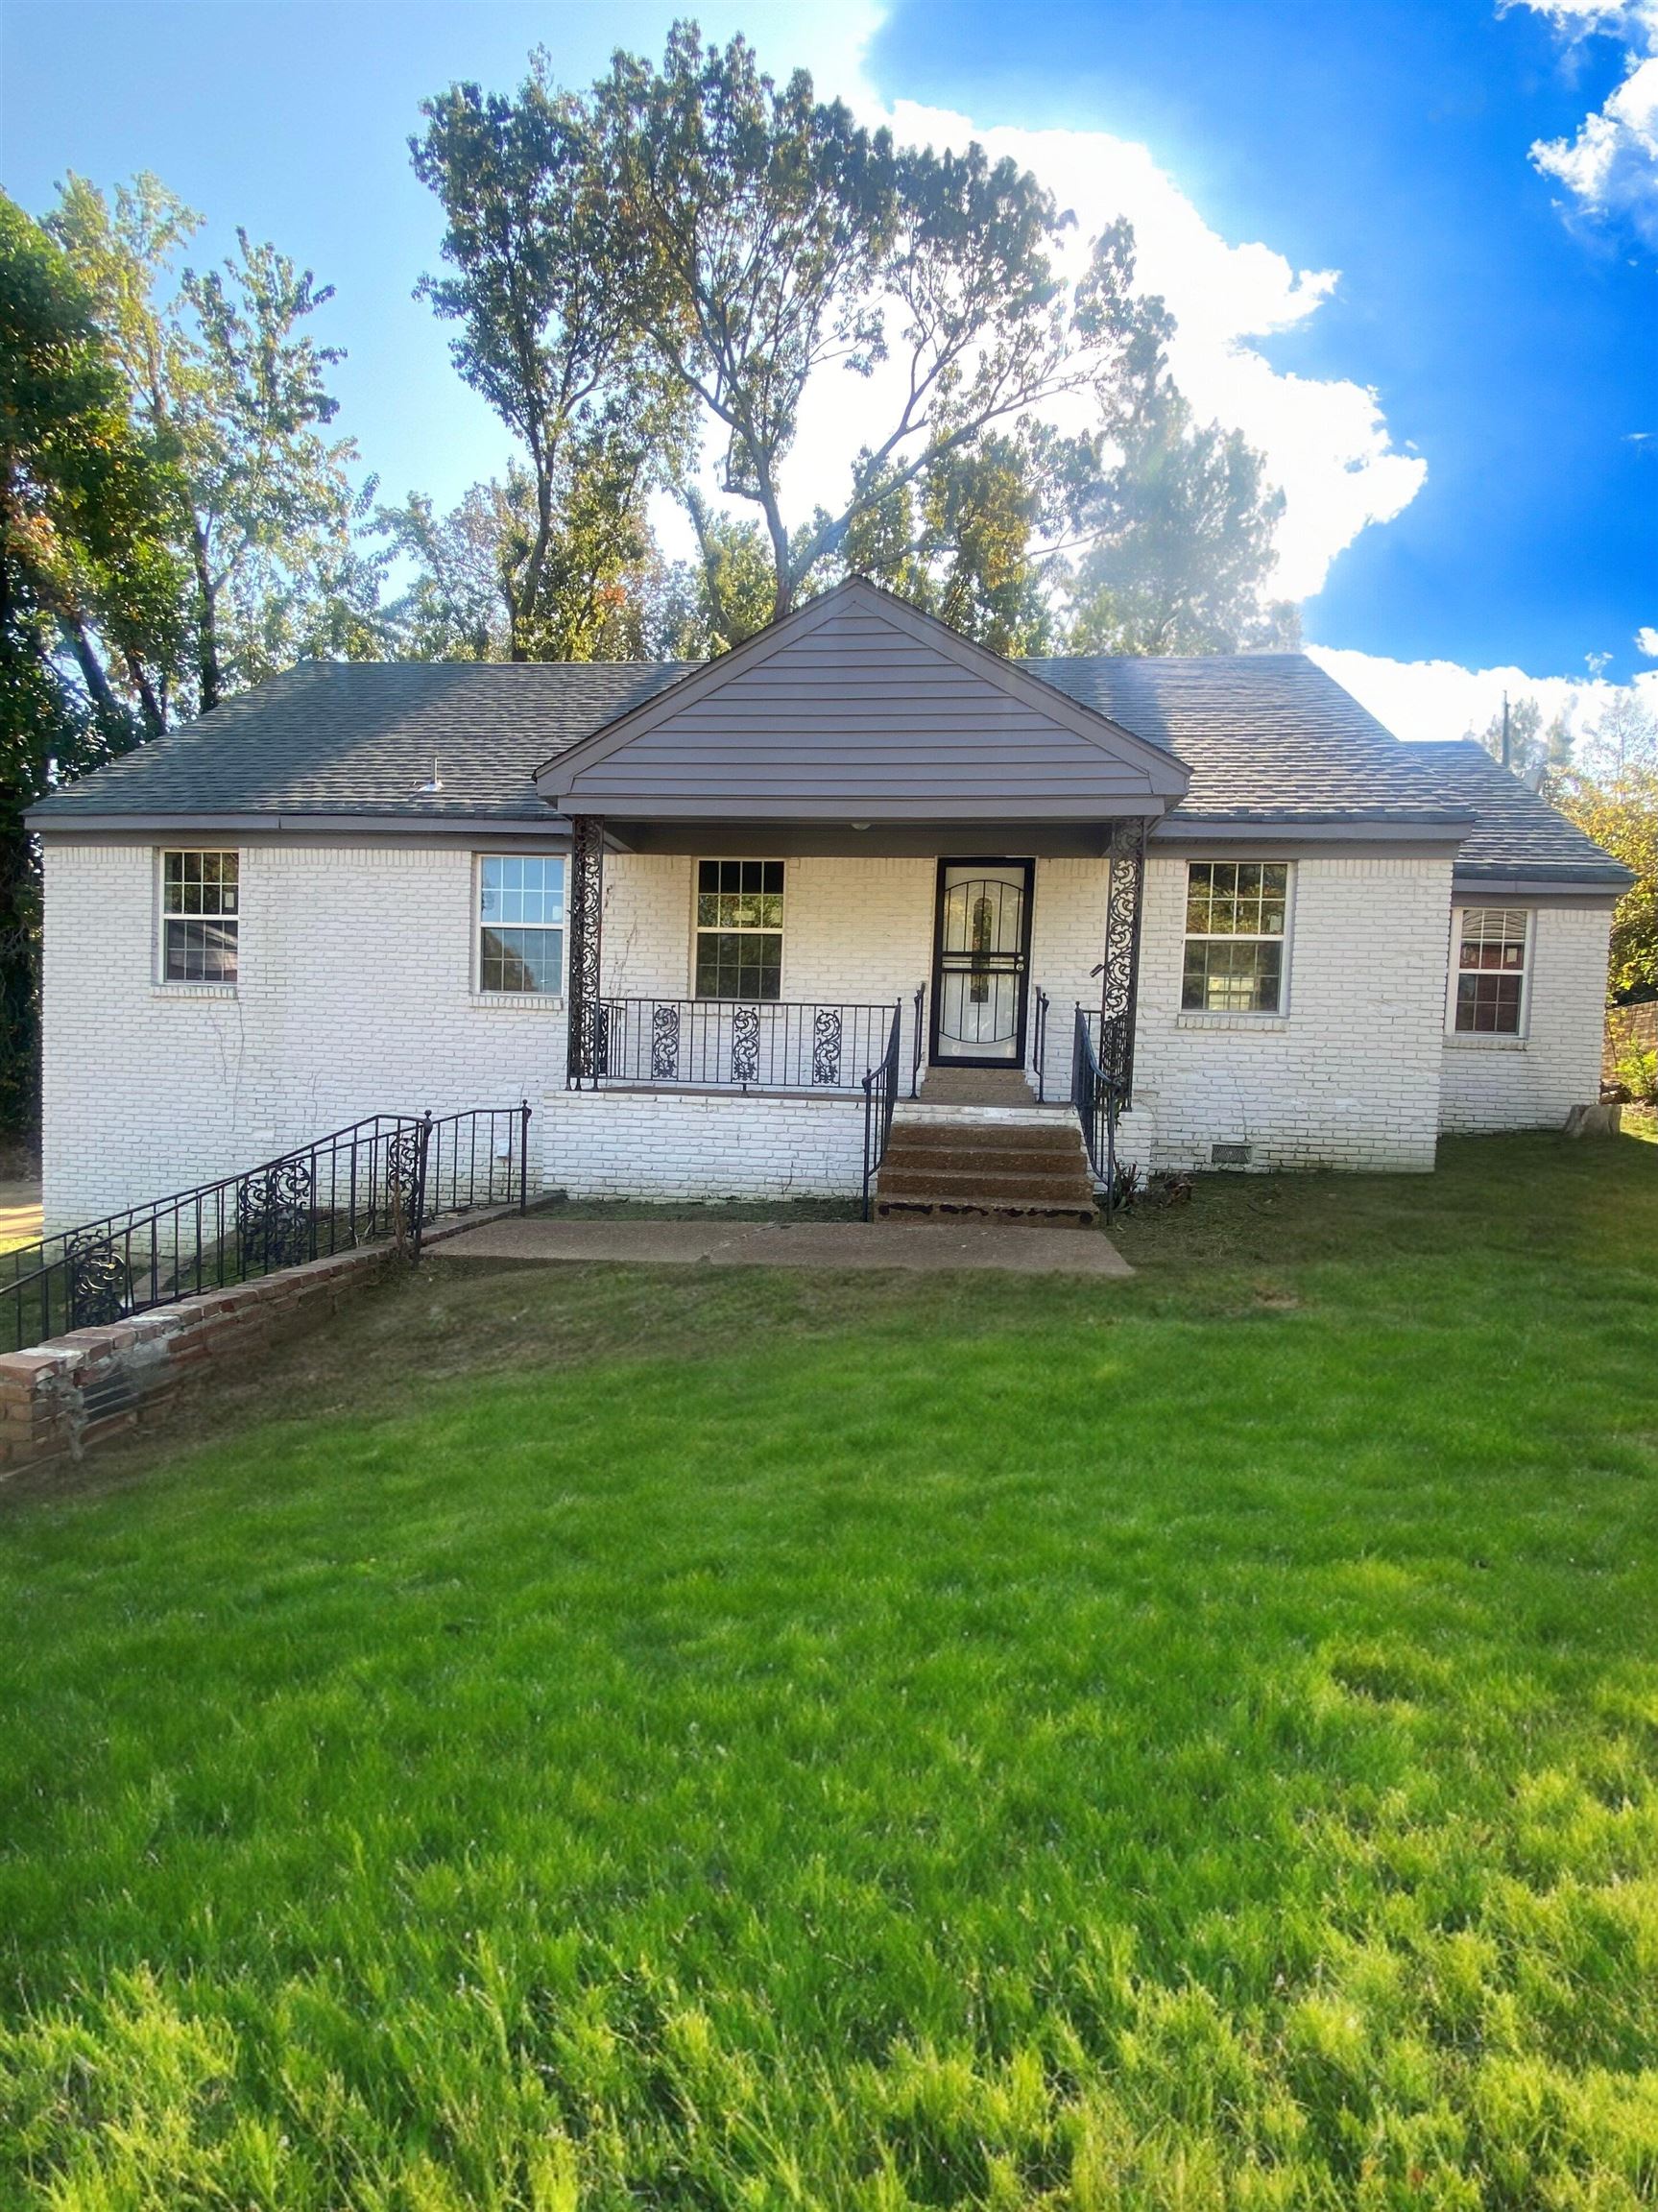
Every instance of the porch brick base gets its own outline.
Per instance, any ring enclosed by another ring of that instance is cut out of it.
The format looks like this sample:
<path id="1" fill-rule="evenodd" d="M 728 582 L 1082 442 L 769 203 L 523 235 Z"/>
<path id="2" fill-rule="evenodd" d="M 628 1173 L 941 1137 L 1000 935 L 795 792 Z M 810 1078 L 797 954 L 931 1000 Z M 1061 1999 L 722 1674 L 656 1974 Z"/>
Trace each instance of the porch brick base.
<path id="1" fill-rule="evenodd" d="M 620 1197 L 666 1201 L 716 1201 L 727 1198 L 859 1197 L 862 1190 L 863 1097 L 835 1095 L 607 1091 L 557 1092 L 545 1097 L 541 1119 L 546 1187 L 582 1199 Z"/>

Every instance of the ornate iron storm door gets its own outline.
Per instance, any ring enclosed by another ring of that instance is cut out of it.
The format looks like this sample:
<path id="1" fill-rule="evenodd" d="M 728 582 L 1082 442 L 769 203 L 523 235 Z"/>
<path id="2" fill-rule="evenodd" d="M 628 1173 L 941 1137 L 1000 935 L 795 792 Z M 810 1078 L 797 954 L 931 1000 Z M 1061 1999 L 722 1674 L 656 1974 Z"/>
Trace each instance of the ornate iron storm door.
<path id="1" fill-rule="evenodd" d="M 981 1067 L 1021 1067 L 1024 1062 L 1033 861 L 986 859 L 940 863 L 932 1001 L 931 1058 L 934 1062 Z"/>

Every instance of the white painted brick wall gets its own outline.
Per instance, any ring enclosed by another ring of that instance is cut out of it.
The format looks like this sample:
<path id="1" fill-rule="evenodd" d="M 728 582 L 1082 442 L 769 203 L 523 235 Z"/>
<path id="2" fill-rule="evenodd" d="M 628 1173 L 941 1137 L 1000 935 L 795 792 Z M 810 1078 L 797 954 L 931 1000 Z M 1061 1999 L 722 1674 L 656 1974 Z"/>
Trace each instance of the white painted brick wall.
<path id="1" fill-rule="evenodd" d="M 1598 1099 L 1611 914 L 1603 908 L 1542 907 L 1535 912 L 1526 1035 L 1520 1039 L 1446 1034 L 1443 1046 L 1441 1126 L 1448 1131 L 1476 1132 L 1561 1125 L 1571 1106 Z"/>
<path id="2" fill-rule="evenodd" d="M 675 1094 L 613 1091 L 551 1093 L 541 1102 L 550 1184 L 578 1198 L 634 1197 L 653 1200 L 786 1199 L 807 1196 L 857 1197 L 862 1191 L 863 1097 L 785 1096 L 696 1092 Z"/>
<path id="3" fill-rule="evenodd" d="M 782 998 L 802 1002 L 903 1000 L 905 1067 L 911 1040 L 910 1006 L 918 984 L 930 983 L 938 864 L 931 858 L 804 857 L 786 860 Z M 625 854 L 607 858 L 603 963 L 606 990 L 619 996 L 688 997 L 692 989 L 695 861 L 689 858 Z M 1068 1082 L 1073 1006 L 1098 998 L 1098 981 L 1089 974 L 1103 956 L 1107 870 L 1101 860 L 1044 858 L 1036 864 L 1030 980 L 1049 992 L 1053 1008 L 1048 1063 Z"/>
<path id="4" fill-rule="evenodd" d="M 675 1120 L 677 1157 L 666 1162 L 651 1104 L 611 1092 L 573 1100 L 562 1091 L 565 1038 L 563 1003 L 474 992 L 474 854 L 463 849 L 297 847 L 250 839 L 242 849 L 241 982 L 233 995 L 156 986 L 156 869 L 151 845 L 47 843 L 44 963 L 46 1212 L 60 1226 L 233 1170 L 372 1112 L 535 1101 L 531 1163 L 563 1187 L 671 1194 L 856 1190 L 861 1160 L 861 1107 L 853 1101 L 716 1098 Z M 1184 861 L 1156 855 L 1148 868 L 1135 1122 L 1124 1147 L 1157 1165 L 1206 1166 L 1213 1142 L 1249 1142 L 1256 1166 L 1430 1166 L 1444 1073 L 1446 1127 L 1494 1128 L 1554 1120 L 1595 1091 L 1608 921 L 1603 911 L 1546 910 L 1539 918 L 1529 1035 L 1523 1051 L 1449 1046 L 1444 1035 L 1450 866 L 1427 859 L 1317 858 L 1297 862 L 1287 1015 L 1268 1022 L 1180 1015 Z M 905 1001 L 903 1067 L 908 1072 L 910 994 L 930 969 L 936 867 L 929 859 L 795 859 L 788 864 L 784 996 Z M 682 997 L 690 987 L 694 862 L 677 857 L 613 855 L 607 867 L 604 980 L 612 992 Z M 1043 860 L 1037 867 L 1031 979 L 1050 992 L 1049 1072 L 1067 1082 L 1072 1004 L 1095 998 L 1105 923 L 1106 867 L 1096 860 Z"/>
<path id="5" fill-rule="evenodd" d="M 1207 1168 L 1213 1142 L 1247 1142 L 1253 1168 L 1328 1166 L 1365 1169 L 1428 1169 L 1433 1163 L 1437 1126 L 1451 869 L 1448 858 L 1304 857 L 1294 863 L 1286 1009 L 1280 1018 L 1181 1013 L 1187 861 L 1154 854 L 1148 865 L 1142 935 L 1136 1070 L 1136 1116 L 1150 1125 L 1153 1164 L 1173 1168 Z"/>
<path id="6" fill-rule="evenodd" d="M 241 845 L 240 982 L 234 995 L 156 986 L 156 861 L 151 846 L 46 844 L 43 1008 L 44 1201 L 47 1225 L 64 1226 L 225 1174 L 376 1111 L 449 1111 L 539 1098 L 565 1069 L 563 1003 L 472 993 L 473 859 L 469 851 Z"/>

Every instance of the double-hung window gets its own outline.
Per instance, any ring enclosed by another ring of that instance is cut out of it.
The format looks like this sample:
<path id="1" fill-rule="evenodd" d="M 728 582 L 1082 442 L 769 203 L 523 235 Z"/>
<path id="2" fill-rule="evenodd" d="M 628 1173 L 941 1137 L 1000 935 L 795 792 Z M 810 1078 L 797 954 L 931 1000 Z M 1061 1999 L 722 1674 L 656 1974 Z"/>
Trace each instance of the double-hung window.
<path id="1" fill-rule="evenodd" d="M 1283 1010 L 1289 871 L 1286 863 L 1240 862 L 1192 862 L 1189 868 L 1181 1009 L 1236 1014 L 1278 1014 Z"/>
<path id="2" fill-rule="evenodd" d="M 481 991 L 557 996 L 563 985 L 565 883 L 565 861 L 559 855 L 485 854 L 479 859 L 479 986 Z"/>
<path id="3" fill-rule="evenodd" d="M 234 985 L 237 981 L 239 912 L 239 854 L 235 851 L 189 850 L 164 851 L 161 856 L 161 976 L 166 983 Z"/>
<path id="4" fill-rule="evenodd" d="M 695 936 L 695 994 L 698 998 L 776 999 L 781 998 L 783 917 L 784 865 L 781 860 L 703 860 L 698 863 Z"/>
<path id="5" fill-rule="evenodd" d="M 1519 1036 L 1522 1028 L 1528 943 L 1528 914 L 1525 908 L 1470 908 L 1457 911 L 1454 934 L 1454 989 L 1453 1022 L 1455 1033 Z"/>

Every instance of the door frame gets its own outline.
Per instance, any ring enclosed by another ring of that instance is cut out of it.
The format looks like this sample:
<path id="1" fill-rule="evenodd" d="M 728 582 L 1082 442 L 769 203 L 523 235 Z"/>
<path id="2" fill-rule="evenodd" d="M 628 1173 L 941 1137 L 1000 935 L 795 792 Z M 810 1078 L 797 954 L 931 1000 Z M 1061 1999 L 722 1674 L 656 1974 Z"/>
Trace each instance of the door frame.
<path id="1" fill-rule="evenodd" d="M 928 1031 L 928 1065 L 940 1067 L 1023 1070 L 1028 1064 L 1027 1022 L 1036 863 L 1034 857 L 973 854 L 940 856 L 935 880 L 933 946 L 929 978 L 931 1005 Z M 938 1059 L 941 1002 L 944 906 L 947 871 L 974 867 L 1022 870 L 1024 879 L 1019 961 L 1016 1028 L 1017 1053 L 1013 1056 L 984 1057 L 952 1054 L 947 1062 Z"/>

